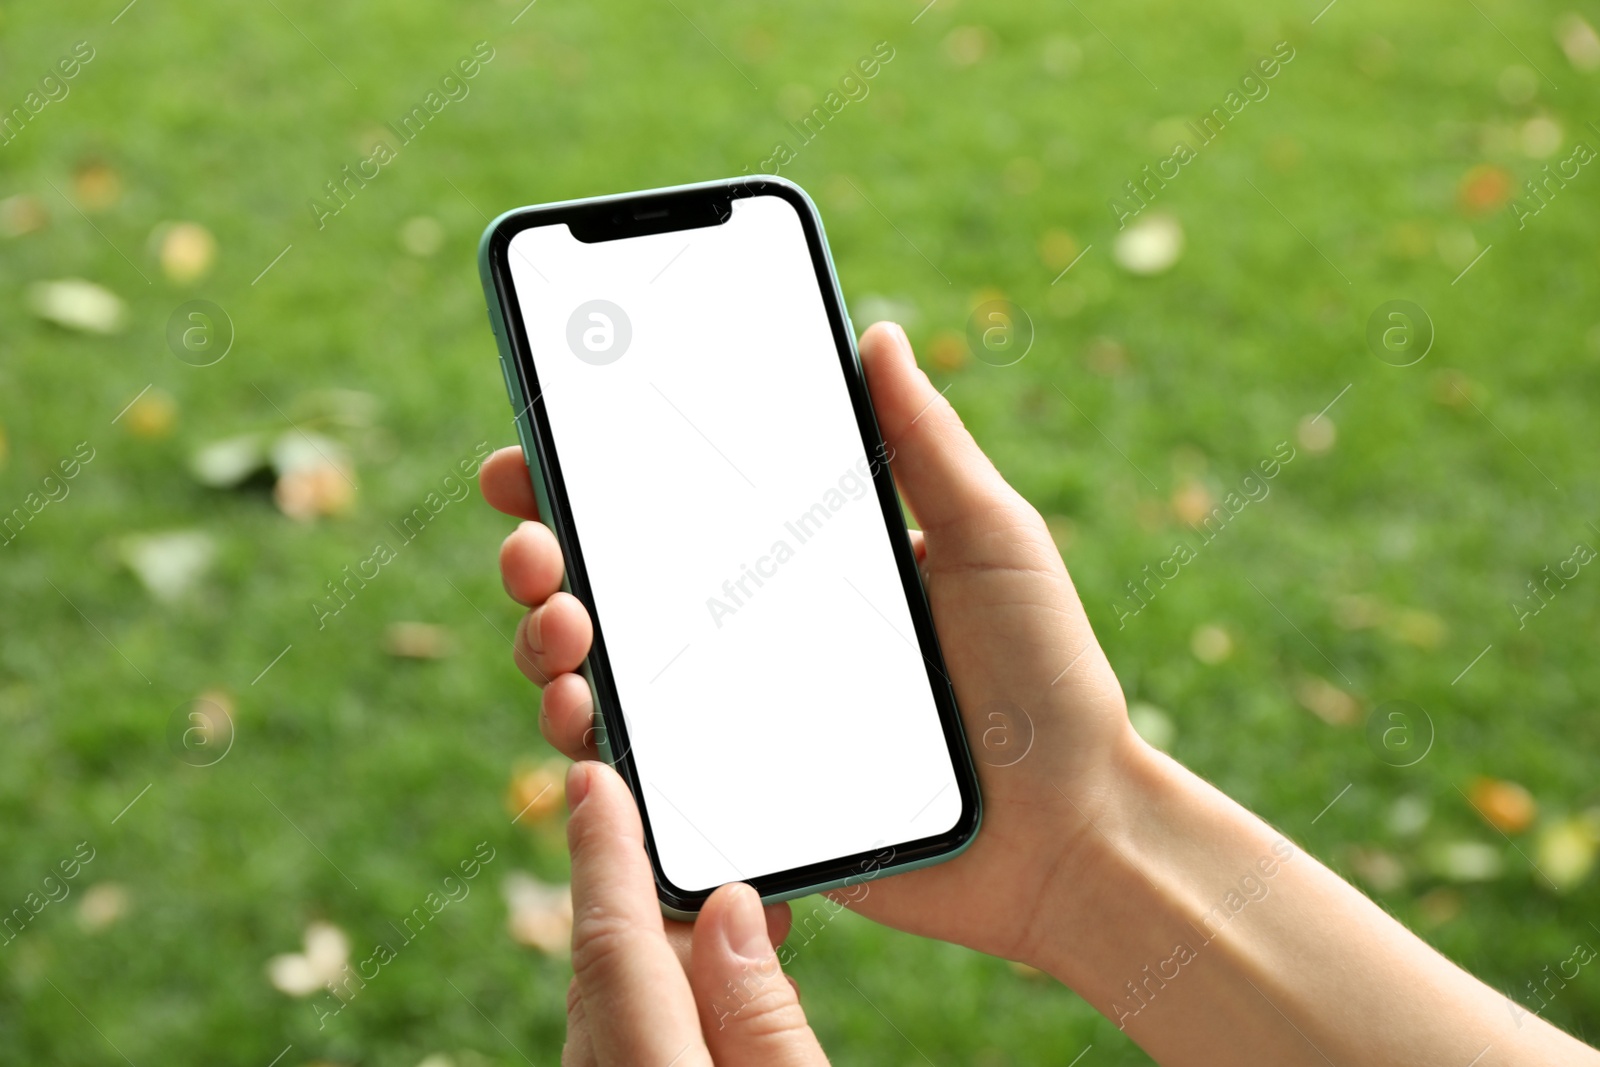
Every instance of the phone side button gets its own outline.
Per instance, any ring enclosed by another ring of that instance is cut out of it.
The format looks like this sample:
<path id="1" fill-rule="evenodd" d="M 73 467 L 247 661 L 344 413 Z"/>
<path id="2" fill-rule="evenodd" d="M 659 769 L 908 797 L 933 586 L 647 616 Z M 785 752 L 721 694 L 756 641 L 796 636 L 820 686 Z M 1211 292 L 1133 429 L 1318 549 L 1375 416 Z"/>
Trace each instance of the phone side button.
<path id="1" fill-rule="evenodd" d="M 518 438 L 523 450 L 525 458 L 531 473 L 536 471 L 538 462 L 536 452 L 526 424 L 525 420 L 519 417 L 514 419 Z"/>
<path id="2" fill-rule="evenodd" d="M 501 355 L 499 362 L 506 387 L 508 402 L 512 407 L 514 415 L 518 414 L 517 404 L 519 395 L 511 369 L 505 358 Z"/>

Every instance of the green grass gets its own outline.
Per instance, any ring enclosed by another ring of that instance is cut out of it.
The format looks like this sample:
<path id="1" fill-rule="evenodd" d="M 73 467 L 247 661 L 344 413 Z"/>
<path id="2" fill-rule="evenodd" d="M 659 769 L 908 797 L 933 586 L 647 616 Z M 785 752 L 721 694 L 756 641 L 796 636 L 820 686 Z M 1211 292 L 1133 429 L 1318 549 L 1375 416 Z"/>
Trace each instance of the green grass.
<path id="1" fill-rule="evenodd" d="M 1479 162 L 1530 178 L 1540 167 L 1497 133 L 1542 113 L 1561 124 L 1561 147 L 1600 143 L 1600 75 L 1574 70 L 1550 30 L 1567 5 L 1338 3 L 1312 25 L 1320 5 L 1087 5 L 1079 12 L 1025 3 L 915 5 L 556 4 L 467 2 L 177 8 L 144 0 L 111 24 L 119 3 L 28 5 L 1 14 L 0 103 L 9 108 L 79 39 L 97 56 L 0 157 L 0 195 L 40 196 L 54 219 L 46 230 L 0 243 L 0 417 L 11 452 L 0 472 L 0 510 L 16 505 L 82 440 L 97 458 L 0 556 L 0 907 L 16 907 L 81 840 L 97 849 L 69 896 L 0 950 L 0 1049 L 14 1062 L 272 1061 L 412 1065 L 436 1051 L 470 1063 L 555 1062 L 568 967 L 510 942 L 498 882 L 512 868 L 565 877 L 560 831 L 512 828 L 501 797 L 516 761 L 541 755 L 532 694 L 505 647 L 516 618 L 493 569 L 505 522 L 475 499 L 452 505 L 322 631 L 309 604 L 482 443 L 514 440 L 471 258 L 483 217 L 520 204 L 731 175 L 769 156 L 792 106 L 813 104 L 881 40 L 896 56 L 784 173 L 817 195 L 856 321 L 872 296 L 912 307 L 911 336 L 930 352 L 994 289 L 1029 310 L 1039 337 L 1027 359 L 1003 370 L 975 360 L 933 371 L 1003 471 L 1063 532 L 1068 563 L 1130 697 L 1167 710 L 1177 755 L 1347 874 L 1356 846 L 1393 852 L 1410 877 L 1376 897 L 1449 955 L 1509 992 L 1597 938 L 1598 880 L 1555 894 L 1530 867 L 1536 832 L 1503 840 L 1458 793 L 1480 774 L 1526 784 L 1545 822 L 1600 803 L 1596 588 L 1590 568 L 1521 632 L 1508 605 L 1538 569 L 1597 539 L 1600 438 L 1600 170 L 1592 165 L 1520 232 L 1507 211 L 1469 219 L 1455 206 L 1458 181 Z M 794 969 L 835 1063 L 1067 1063 L 1092 1041 L 1084 1066 L 1149 1061 L 1070 993 L 991 960 L 842 917 L 802 951 Z M 305 527 L 282 517 L 265 493 L 207 491 L 186 474 L 187 455 L 205 441 L 282 422 L 298 396 L 333 386 L 377 395 L 383 434 L 357 447 L 360 494 L 354 515 Z M 1158 199 L 1188 236 L 1183 259 L 1161 278 L 1135 278 L 1113 266 L 1109 196 L 1166 152 L 1151 127 L 1216 105 L 1259 55 L 1287 38 L 1297 57 Z M 320 917 L 349 932 L 359 957 L 483 840 L 498 851 L 484 875 L 329 1025 L 267 984 L 263 967 Z M 1335 397 L 1336 446 L 1297 459 L 1126 628 L 1115 627 L 1123 585 L 1169 552 L 1180 530 L 1168 499 L 1189 478 L 1219 496 Z M 482 39 L 496 56 L 432 125 L 320 232 L 307 201 Z M 1330 727 L 1296 703 L 1305 675 L 1337 682 L 1367 710 L 1403 698 L 1427 708 L 1438 733 L 1429 757 L 1407 770 L 1383 765 L 1355 726 Z M 124 534 L 193 527 L 218 539 L 218 563 L 193 596 L 157 604 L 115 560 Z M 28 314 L 27 284 L 72 275 L 98 281 L 130 302 L 129 328 L 111 340 L 59 331 Z M 215 767 L 185 766 L 164 740 L 173 711 L 213 687 L 236 699 L 237 742 Z M 200 370 L 172 358 L 162 334 L 173 307 L 200 296 L 227 308 L 239 337 L 223 362 Z M 1439 334 L 1425 361 L 1394 369 L 1365 349 L 1368 314 L 1395 297 L 1424 304 Z M 147 247 L 151 229 L 171 218 L 203 222 L 221 246 L 215 272 L 192 287 L 167 283 Z M 1489 883 L 1445 886 L 1417 860 L 1427 842 L 1480 841 L 1504 854 L 1505 874 Z M 1338 625 L 1338 598 L 1359 593 L 1442 622 L 1432 645 Z M 396 662 L 382 651 L 383 627 L 400 618 L 447 626 L 459 651 L 437 663 Z M 85 158 L 103 159 L 122 177 L 122 199 L 87 222 L 59 196 Z M 112 417 L 152 382 L 180 408 L 171 437 L 139 439 Z M 1553 1000 L 1546 1017 L 1593 1038 L 1600 1027 L 1600 979 L 1585 973 Z M 82 932 L 72 912 L 95 882 L 125 885 L 131 910 L 103 933 Z M 431 259 L 403 253 L 396 232 L 415 215 L 436 217 L 448 236 Z M 1493 249 L 1460 280 L 1434 246 L 1463 227 Z M 1060 283 L 1038 247 L 1052 229 L 1094 247 Z M 1551 76 L 1525 104 L 1502 98 L 1501 71 L 1530 61 Z M 1234 656 L 1205 666 L 1188 647 L 1203 623 L 1232 633 Z M 1389 826 L 1399 797 L 1431 805 L 1421 847 Z M 1096 371 L 1095 338 L 1125 347 L 1125 373 Z M 975 41 L 983 58 L 963 67 L 950 57 Z M 1478 405 L 1447 405 L 1458 381 Z"/>

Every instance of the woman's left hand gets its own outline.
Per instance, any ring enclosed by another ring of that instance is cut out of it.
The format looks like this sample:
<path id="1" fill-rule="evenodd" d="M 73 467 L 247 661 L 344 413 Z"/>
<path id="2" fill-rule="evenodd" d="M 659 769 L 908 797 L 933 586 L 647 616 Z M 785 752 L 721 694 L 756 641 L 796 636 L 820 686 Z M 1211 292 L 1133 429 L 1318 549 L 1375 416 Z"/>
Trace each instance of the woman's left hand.
<path id="1" fill-rule="evenodd" d="M 669 1067 L 768 1065 L 775 1067 L 811 1067 L 828 1063 L 803 1014 L 794 984 L 783 974 L 774 949 L 773 923 L 787 927 L 787 914 L 765 912 L 755 891 L 745 884 L 724 885 L 710 896 L 692 927 L 686 961 L 672 943 L 660 911 L 637 808 L 625 784 L 608 765 L 586 760 L 571 767 L 567 781 L 574 918 L 572 952 L 575 977 L 568 995 L 568 1035 L 562 1058 L 563 1067 Z"/>

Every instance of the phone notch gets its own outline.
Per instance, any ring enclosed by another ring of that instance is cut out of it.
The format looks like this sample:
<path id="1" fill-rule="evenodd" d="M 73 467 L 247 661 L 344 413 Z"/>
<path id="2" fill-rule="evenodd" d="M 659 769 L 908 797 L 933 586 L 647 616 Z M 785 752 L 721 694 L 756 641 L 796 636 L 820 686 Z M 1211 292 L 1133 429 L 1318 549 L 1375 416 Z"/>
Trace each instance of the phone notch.
<path id="1" fill-rule="evenodd" d="M 668 232 L 720 226 L 731 218 L 733 197 L 728 189 L 708 189 L 658 195 L 623 202 L 601 203 L 568 220 L 568 228 L 578 241 L 589 244 Z"/>

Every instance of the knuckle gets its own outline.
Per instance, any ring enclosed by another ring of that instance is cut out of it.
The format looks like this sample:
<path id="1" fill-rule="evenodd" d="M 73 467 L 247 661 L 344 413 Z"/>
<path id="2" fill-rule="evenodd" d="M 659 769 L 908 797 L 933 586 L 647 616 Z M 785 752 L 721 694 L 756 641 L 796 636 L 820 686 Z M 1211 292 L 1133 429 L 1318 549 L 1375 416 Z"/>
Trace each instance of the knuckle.
<path id="1" fill-rule="evenodd" d="M 576 982 L 582 987 L 593 988 L 605 985 L 624 969 L 635 941 L 635 931 L 625 918 L 596 907 L 589 907 L 573 917 L 572 963 Z"/>
<path id="2" fill-rule="evenodd" d="M 751 991 L 747 999 L 741 998 L 725 1022 L 726 1026 L 737 1031 L 744 1039 L 754 1041 L 787 1042 L 811 1037 L 811 1030 L 793 989 L 781 974 L 768 979 Z"/>

